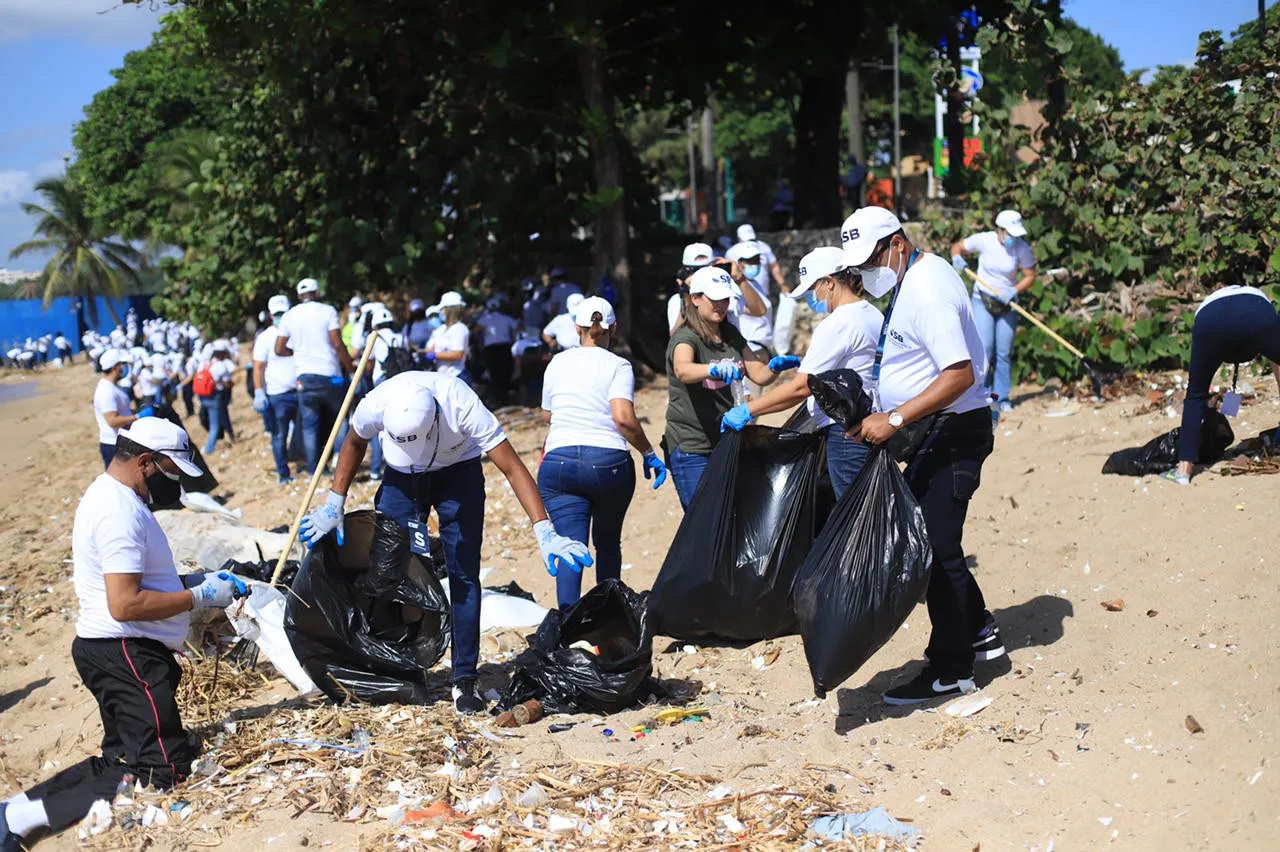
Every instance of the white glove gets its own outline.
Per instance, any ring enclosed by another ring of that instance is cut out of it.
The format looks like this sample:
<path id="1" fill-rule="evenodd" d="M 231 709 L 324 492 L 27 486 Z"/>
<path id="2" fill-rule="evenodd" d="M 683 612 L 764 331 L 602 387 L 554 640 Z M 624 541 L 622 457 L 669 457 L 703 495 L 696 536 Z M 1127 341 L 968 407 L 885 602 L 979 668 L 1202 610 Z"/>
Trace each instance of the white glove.
<path id="1" fill-rule="evenodd" d="M 260 388 L 255 390 L 254 394 L 253 407 L 254 411 L 261 414 L 265 411 L 268 405 L 267 397 L 264 389 Z"/>
<path id="2" fill-rule="evenodd" d="M 550 520 L 543 520 L 534 524 L 534 532 L 545 564 L 550 575 L 554 577 L 561 568 L 569 567 L 580 574 L 585 567 L 591 566 L 593 562 L 586 545 L 558 534 Z"/>
<path id="3" fill-rule="evenodd" d="M 247 596 L 249 592 L 247 585 L 229 572 L 220 571 L 204 575 L 202 582 L 191 589 L 194 608 L 224 608 L 230 606 L 235 599 Z"/>
<path id="4" fill-rule="evenodd" d="M 963 256 L 959 255 L 954 255 L 951 259 L 953 267 L 958 271 L 962 272 L 969 267 L 968 266 L 967 262 Z"/>
<path id="5" fill-rule="evenodd" d="M 313 548 L 328 532 L 336 530 L 338 544 L 341 546 L 345 542 L 344 523 L 344 509 L 346 497 L 330 490 L 325 503 L 304 518 L 299 530 L 299 537 L 308 548 Z"/>

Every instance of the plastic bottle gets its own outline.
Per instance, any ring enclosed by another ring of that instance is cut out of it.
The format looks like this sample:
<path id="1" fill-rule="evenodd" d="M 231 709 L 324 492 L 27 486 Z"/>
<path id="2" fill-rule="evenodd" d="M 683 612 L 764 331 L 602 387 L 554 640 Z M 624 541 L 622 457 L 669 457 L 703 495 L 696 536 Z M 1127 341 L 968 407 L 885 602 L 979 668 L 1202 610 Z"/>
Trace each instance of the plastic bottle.
<path id="1" fill-rule="evenodd" d="M 133 803 L 133 796 L 136 777 L 132 774 L 125 774 L 117 786 L 113 800 L 115 805 L 128 805 Z"/>

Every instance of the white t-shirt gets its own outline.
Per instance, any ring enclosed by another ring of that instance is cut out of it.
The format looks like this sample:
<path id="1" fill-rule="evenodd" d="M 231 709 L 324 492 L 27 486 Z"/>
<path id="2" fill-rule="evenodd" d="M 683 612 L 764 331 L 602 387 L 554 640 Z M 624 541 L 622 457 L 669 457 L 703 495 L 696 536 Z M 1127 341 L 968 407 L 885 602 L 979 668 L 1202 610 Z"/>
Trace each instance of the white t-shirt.
<path id="1" fill-rule="evenodd" d="M 541 407 L 551 413 L 551 422 L 545 445 L 546 452 L 563 447 L 580 446 L 625 450 L 628 445 L 613 421 L 610 402 L 615 399 L 634 400 L 634 373 L 629 362 L 601 347 L 579 347 L 556 354 L 548 365 L 544 376 Z"/>
<path id="2" fill-rule="evenodd" d="M 1206 306 L 1220 299 L 1237 295 L 1248 295 L 1260 297 L 1270 302 L 1269 296 L 1263 291 L 1257 288 L 1243 285 L 1229 285 L 1216 290 L 1203 300 L 1196 310 L 1197 315 Z"/>
<path id="3" fill-rule="evenodd" d="M 236 370 L 236 365 L 230 358 L 225 359 L 214 359 L 209 366 L 209 371 L 212 378 L 218 388 L 221 389 L 231 384 L 231 382 Z"/>
<path id="4" fill-rule="evenodd" d="M 448 352 L 461 352 L 465 355 L 460 361 L 436 361 L 436 371 L 440 374 L 453 377 L 459 376 L 464 372 L 466 365 L 466 354 L 469 348 L 470 332 L 464 323 L 458 322 L 451 325 L 440 326 L 433 332 L 426 349 L 435 353 Z"/>
<path id="5" fill-rule="evenodd" d="M 908 270 L 902 282 L 890 317 L 883 355 L 878 393 L 879 410 L 887 413 L 923 392 L 944 369 L 963 361 L 971 361 L 975 382 L 959 399 L 945 410 L 952 413 L 964 413 L 988 405 L 988 395 L 983 385 L 987 368 L 985 348 L 973 319 L 969 296 L 952 265 L 937 255 L 924 252 Z"/>
<path id="6" fill-rule="evenodd" d="M 139 397 L 144 400 L 148 400 L 156 394 L 159 389 L 164 377 L 163 372 L 154 370 L 149 365 L 138 372 L 136 384 Z"/>
<path id="7" fill-rule="evenodd" d="M 141 588 L 148 591 L 177 592 L 183 588 L 167 538 L 151 512 L 135 492 L 105 473 L 98 476 L 85 492 L 77 508 L 73 529 L 73 579 L 80 607 L 75 631 L 78 637 L 92 639 L 125 637 L 154 639 L 175 650 L 181 649 L 188 633 L 190 617 L 187 611 L 158 621 L 117 622 L 110 614 L 105 589 L 104 574 L 142 574 Z"/>
<path id="8" fill-rule="evenodd" d="M 486 347 L 504 344 L 511 344 L 514 340 L 518 324 L 515 319 L 497 310 L 486 310 L 477 318 L 476 323 L 481 335 L 481 344 Z"/>
<path id="9" fill-rule="evenodd" d="M 872 374 L 875 352 L 883 322 L 883 315 L 875 306 L 865 300 L 840 306 L 822 319 L 814 329 L 809 347 L 798 369 L 802 373 L 810 376 L 836 369 L 851 369 L 857 372 L 870 396 L 873 387 Z M 820 430 L 833 422 L 810 397 L 806 404 Z"/>
<path id="10" fill-rule="evenodd" d="M 551 336 L 561 349 L 570 349 L 580 346 L 579 332 L 574 319 L 569 313 L 563 313 L 553 318 L 543 329 L 543 337 Z"/>
<path id="11" fill-rule="evenodd" d="M 404 348 L 404 341 L 402 335 L 387 328 L 374 330 L 375 340 L 369 359 L 373 361 L 372 378 L 375 385 L 381 382 L 385 376 L 385 370 L 384 363 L 391 351 L 391 347 Z"/>
<path id="12" fill-rule="evenodd" d="M 294 306 L 281 317 L 278 326 L 278 334 L 286 339 L 288 348 L 292 351 L 296 375 L 340 376 L 340 364 L 331 342 L 329 333 L 340 329 L 337 311 L 331 306 L 315 301 L 308 301 Z"/>
<path id="13" fill-rule="evenodd" d="M 265 363 L 264 374 L 264 390 L 268 396 L 283 394 L 295 389 L 294 357 L 276 355 L 274 347 L 279 333 L 277 328 L 273 325 L 262 330 L 255 339 L 252 354 L 252 361 Z"/>
<path id="14" fill-rule="evenodd" d="M 359 403 L 349 423 L 360 437 L 369 440 L 379 435 L 386 465 L 403 472 L 420 472 L 440 469 L 475 458 L 490 451 L 507 439 L 499 421 L 483 404 L 477 394 L 460 379 L 438 373 L 411 371 L 388 378 L 376 387 Z M 401 445 L 383 436 L 383 415 L 388 405 L 418 387 L 426 388 L 435 399 L 438 415 L 436 426 L 426 438 L 411 445 Z"/>
<path id="15" fill-rule="evenodd" d="M 766 258 L 762 252 L 760 271 L 754 276 L 746 279 L 759 295 L 767 308 L 765 316 L 754 317 L 742 312 L 736 323 L 741 333 L 748 342 L 762 346 L 771 347 L 773 334 L 773 310 L 770 298 L 770 275 Z M 745 309 L 745 296 L 740 301 Z"/>
<path id="16" fill-rule="evenodd" d="M 1036 260 L 1029 244 L 1022 239 L 1017 239 L 1012 249 L 1006 248 L 995 231 L 985 231 L 970 236 L 963 241 L 964 252 L 978 254 L 978 276 L 999 290 L 1002 297 L 1016 298 L 1017 270 L 1036 267 Z M 980 285 L 974 284 L 975 289 L 980 289 Z"/>
<path id="17" fill-rule="evenodd" d="M 102 377 L 96 386 L 93 399 L 93 407 L 99 430 L 99 443 L 115 446 L 117 430 L 108 425 L 104 415 L 109 412 L 124 416 L 133 415 L 128 394 L 122 389 L 108 379 Z"/>

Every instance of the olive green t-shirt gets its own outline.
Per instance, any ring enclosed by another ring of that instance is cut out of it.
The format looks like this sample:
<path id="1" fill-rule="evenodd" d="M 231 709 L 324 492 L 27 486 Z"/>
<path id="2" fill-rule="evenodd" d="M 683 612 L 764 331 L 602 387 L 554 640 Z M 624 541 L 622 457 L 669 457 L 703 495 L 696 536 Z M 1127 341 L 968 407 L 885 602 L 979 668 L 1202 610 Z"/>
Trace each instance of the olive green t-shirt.
<path id="1" fill-rule="evenodd" d="M 679 450 L 687 453 L 710 454 L 719 440 L 721 416 L 733 407 L 733 394 L 730 385 L 715 390 L 707 388 L 702 382 L 691 385 L 684 384 L 676 377 L 673 367 L 673 354 L 676 346 L 683 343 L 693 346 L 695 363 L 708 364 L 717 360 L 730 359 L 740 361 L 747 343 L 736 327 L 725 321 L 721 326 L 721 343 L 709 346 L 688 327 L 680 327 L 670 338 L 666 353 L 666 367 L 669 391 L 665 445 L 668 452 Z"/>

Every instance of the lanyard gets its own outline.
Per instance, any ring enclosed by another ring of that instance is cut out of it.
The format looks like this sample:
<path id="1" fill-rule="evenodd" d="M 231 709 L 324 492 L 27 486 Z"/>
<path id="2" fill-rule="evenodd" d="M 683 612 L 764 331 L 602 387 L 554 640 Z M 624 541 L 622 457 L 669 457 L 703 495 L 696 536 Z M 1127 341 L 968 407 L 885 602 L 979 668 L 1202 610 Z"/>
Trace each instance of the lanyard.
<path id="1" fill-rule="evenodd" d="M 884 351 L 890 319 L 899 294 L 901 289 L 901 283 L 894 289 L 889 303 L 885 312 L 881 331 L 876 349 L 872 373 L 872 378 L 878 387 Z M 907 263 L 908 270 L 921 254 L 920 249 L 914 249 Z"/>

